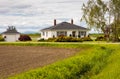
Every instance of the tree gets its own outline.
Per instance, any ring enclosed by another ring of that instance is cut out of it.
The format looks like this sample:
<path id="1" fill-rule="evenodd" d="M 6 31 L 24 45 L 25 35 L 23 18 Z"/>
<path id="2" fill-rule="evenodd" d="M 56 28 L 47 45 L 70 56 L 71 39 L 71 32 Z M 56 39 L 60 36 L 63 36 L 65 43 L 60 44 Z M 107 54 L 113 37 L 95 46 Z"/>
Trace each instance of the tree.
<path id="1" fill-rule="evenodd" d="M 106 4 L 100 0 L 95 1 L 97 0 L 89 0 L 86 6 L 84 3 L 82 9 L 84 14 L 83 15 L 82 19 L 84 19 L 88 25 L 93 26 L 95 26 L 97 28 L 101 28 L 104 33 L 104 28 L 106 25 L 106 20 L 105 16 L 107 8 L 106 9 Z"/>
<path id="2" fill-rule="evenodd" d="M 119 41 L 118 36 L 119 38 L 119 32 L 120 34 L 119 30 L 120 32 L 120 0 L 110 0 L 109 3 L 109 11 L 111 15 L 114 19 L 112 25 L 113 33 L 114 41 Z"/>
<path id="3" fill-rule="evenodd" d="M 111 31 L 112 28 L 112 35 L 114 39 L 114 41 L 118 41 L 118 33 L 119 33 L 117 29 L 119 28 L 120 18 L 119 19 L 120 15 L 120 5 L 119 7 L 120 3 L 120 0 L 110 0 L 107 2 L 106 2 L 102 0 L 89 0 L 86 5 L 84 3 L 82 9 L 84 14 L 83 15 L 82 20 L 85 20 L 87 24 L 91 27 L 96 27 L 94 28 L 100 29 L 102 30 L 105 36 L 107 36 L 107 38 L 109 38 Z M 109 18 L 105 17 L 109 15 Z"/>

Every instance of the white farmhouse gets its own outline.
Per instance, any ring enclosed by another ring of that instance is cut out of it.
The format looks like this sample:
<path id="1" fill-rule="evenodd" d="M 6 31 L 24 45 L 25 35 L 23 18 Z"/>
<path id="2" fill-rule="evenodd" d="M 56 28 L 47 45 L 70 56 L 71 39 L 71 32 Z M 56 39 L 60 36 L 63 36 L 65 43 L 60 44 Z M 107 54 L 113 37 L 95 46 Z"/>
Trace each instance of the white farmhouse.
<path id="1" fill-rule="evenodd" d="M 19 37 L 20 37 L 20 33 L 18 32 L 17 31 L 15 27 L 13 26 L 8 26 L 8 29 L 4 32 L 2 34 L 3 39 L 4 38 L 6 42 L 14 42 L 18 41 Z"/>
<path id="2" fill-rule="evenodd" d="M 41 30 L 41 38 L 48 39 L 49 38 L 58 37 L 62 35 L 64 36 L 68 36 L 69 38 L 69 36 L 78 38 L 88 36 L 88 33 L 89 29 L 83 27 L 73 24 L 73 20 L 71 20 L 71 23 L 65 22 L 59 23 L 61 24 L 56 24 L 56 20 L 54 20 L 54 26 L 49 27 Z"/>

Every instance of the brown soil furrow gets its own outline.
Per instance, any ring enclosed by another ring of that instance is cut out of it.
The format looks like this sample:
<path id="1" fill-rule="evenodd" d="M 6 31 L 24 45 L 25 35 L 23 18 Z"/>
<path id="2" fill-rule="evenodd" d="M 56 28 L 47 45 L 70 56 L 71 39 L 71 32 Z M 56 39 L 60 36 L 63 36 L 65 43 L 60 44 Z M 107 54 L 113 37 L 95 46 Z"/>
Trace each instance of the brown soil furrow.
<path id="1" fill-rule="evenodd" d="M 28 70 L 36 68 L 52 63 L 61 59 L 63 59 L 70 56 L 74 55 L 77 51 L 80 51 L 77 49 L 63 48 L 49 47 L 33 46 L 0 46 L 0 78 L 1 76 L 5 77 L 17 74 L 23 72 L 27 71 Z"/>

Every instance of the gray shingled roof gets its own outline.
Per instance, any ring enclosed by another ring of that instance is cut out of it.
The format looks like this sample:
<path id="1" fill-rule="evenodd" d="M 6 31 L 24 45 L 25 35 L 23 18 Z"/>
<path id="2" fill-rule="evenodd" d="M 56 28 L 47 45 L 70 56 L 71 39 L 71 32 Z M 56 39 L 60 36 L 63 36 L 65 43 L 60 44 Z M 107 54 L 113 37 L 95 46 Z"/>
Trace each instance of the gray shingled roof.
<path id="1" fill-rule="evenodd" d="M 41 31 L 48 30 L 72 30 L 75 29 L 73 30 L 79 29 L 84 30 L 88 30 L 88 29 L 77 25 L 66 22 L 62 22 L 62 23 L 55 25 L 57 26 L 52 26 L 41 30 Z"/>
<path id="2" fill-rule="evenodd" d="M 12 34 L 10 33 L 15 34 L 20 34 L 16 29 L 15 27 L 11 26 L 9 26 L 7 30 L 1 34 Z"/>

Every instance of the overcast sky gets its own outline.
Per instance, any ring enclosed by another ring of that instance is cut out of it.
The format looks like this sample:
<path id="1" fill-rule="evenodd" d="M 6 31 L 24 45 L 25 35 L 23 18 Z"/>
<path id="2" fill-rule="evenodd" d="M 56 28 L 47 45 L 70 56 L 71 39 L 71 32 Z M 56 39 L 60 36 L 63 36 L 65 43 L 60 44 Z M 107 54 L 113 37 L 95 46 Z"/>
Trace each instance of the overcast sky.
<path id="1" fill-rule="evenodd" d="M 53 24 L 53 20 L 56 19 L 57 19 L 57 23 L 59 23 L 65 21 L 70 22 L 70 21 L 73 17 L 74 21 L 74 24 L 80 25 L 84 27 L 88 27 L 82 22 L 80 22 L 80 19 L 82 15 L 82 11 L 81 10 L 82 4 L 87 2 L 87 0 L 0 0 L 0 32 L 1 32 L 5 31 L 8 25 L 12 26 L 10 25 L 16 26 L 17 30 L 21 32 L 30 31 L 34 31 L 38 32 L 40 29 L 54 25 Z"/>

